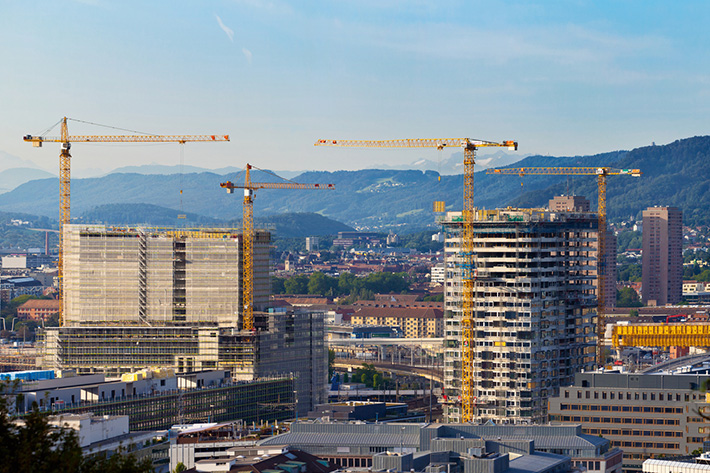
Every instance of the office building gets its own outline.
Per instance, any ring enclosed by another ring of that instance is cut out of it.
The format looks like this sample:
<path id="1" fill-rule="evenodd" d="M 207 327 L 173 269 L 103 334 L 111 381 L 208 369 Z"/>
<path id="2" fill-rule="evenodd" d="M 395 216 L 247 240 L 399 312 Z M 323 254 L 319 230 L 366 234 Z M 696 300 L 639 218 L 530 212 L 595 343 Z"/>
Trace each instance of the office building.
<path id="1" fill-rule="evenodd" d="M 64 225 L 64 298 L 63 317 L 66 325 L 91 325 L 120 324 L 144 326 L 213 325 L 237 327 L 241 322 L 241 235 L 238 229 L 161 229 L 75 225 Z M 256 232 L 254 246 L 254 308 L 264 309 L 270 293 L 269 262 L 270 233 Z"/>
<path id="2" fill-rule="evenodd" d="M 644 460 L 662 455 L 666 457 L 688 455 L 695 450 L 703 447 L 703 441 L 709 431 L 708 422 L 701 414 L 708 409 L 706 394 L 700 391 L 706 384 L 710 376 L 681 374 L 578 373 L 572 385 L 561 388 L 559 395 L 550 399 L 550 421 L 568 424 L 581 424 L 584 434 L 602 436 L 611 442 L 611 446 L 624 450 L 623 469 L 625 473 L 639 473 Z"/>
<path id="3" fill-rule="evenodd" d="M 293 418 L 296 406 L 294 377 L 267 378 L 246 382 L 234 382 L 229 371 L 217 370 L 178 374 L 168 370 L 144 370 L 124 375 L 120 378 L 109 379 L 104 374 L 78 375 L 64 371 L 61 377 L 40 376 L 34 379 L 23 379 L 13 392 L 15 396 L 10 406 L 13 413 L 21 415 L 28 412 L 36 402 L 40 410 L 64 416 L 91 413 L 97 416 L 128 416 L 126 427 L 132 431 L 165 430 L 176 424 L 200 422 L 221 422 L 238 419 L 248 422 L 258 422 L 264 419 L 272 421 Z M 41 375 L 46 372 L 36 371 Z"/>
<path id="4" fill-rule="evenodd" d="M 611 448 L 608 440 L 597 436 L 583 434 L 579 426 L 553 426 L 549 425 L 529 426 L 478 425 L 466 424 L 366 423 L 310 422 L 300 421 L 292 423 L 290 432 L 259 441 L 261 447 L 289 446 L 318 456 L 344 468 L 368 468 L 379 471 L 378 456 L 392 453 L 415 462 L 418 457 L 424 465 L 414 465 L 401 469 L 395 465 L 395 471 L 409 471 L 411 467 L 423 472 L 428 463 L 444 463 L 443 468 L 429 471 L 457 471 L 461 473 L 477 471 L 502 471 L 498 469 L 470 469 L 454 458 L 463 458 L 458 455 L 451 456 L 448 461 L 438 462 L 432 459 L 434 452 L 449 452 L 468 454 L 480 458 L 490 455 L 511 453 L 531 461 L 542 459 L 547 455 L 566 457 L 568 470 L 572 465 L 601 473 L 619 473 L 623 454 L 618 448 Z"/>
<path id="5" fill-rule="evenodd" d="M 649 305 L 657 305 L 676 304 L 680 302 L 682 297 L 682 280 L 683 270 L 682 247 L 682 211 L 673 207 L 652 207 L 643 211 L 643 240 L 642 263 L 642 303 Z"/>
<path id="6" fill-rule="evenodd" d="M 552 212 L 541 209 L 507 209 L 475 212 L 474 221 L 475 278 L 474 283 L 475 338 L 473 376 L 475 399 L 474 422 L 541 423 L 547 421 L 547 399 L 557 394 L 560 387 L 572 383 L 575 372 L 594 367 L 594 333 L 596 261 L 596 236 L 598 221 L 596 215 L 588 212 Z M 462 375 L 461 323 L 463 282 L 461 276 L 462 212 L 448 212 L 441 222 L 446 231 L 445 260 L 447 271 L 445 287 L 445 360 L 444 383 L 446 399 L 445 415 L 452 423 L 460 420 L 459 400 Z"/>
<path id="7" fill-rule="evenodd" d="M 269 232 L 257 231 L 254 244 L 254 331 L 242 331 L 242 285 L 241 236 L 236 229 L 159 229 L 74 225 L 65 225 L 64 236 L 64 323 L 62 327 L 48 328 L 42 332 L 42 366 L 55 369 L 74 369 L 81 373 L 105 373 L 118 375 L 148 367 L 170 368 L 179 373 L 219 369 L 229 370 L 234 380 L 252 380 L 272 376 L 295 376 L 299 412 L 304 414 L 325 400 L 327 360 L 323 334 L 323 312 L 304 308 L 288 310 L 267 308 L 270 293 Z"/>

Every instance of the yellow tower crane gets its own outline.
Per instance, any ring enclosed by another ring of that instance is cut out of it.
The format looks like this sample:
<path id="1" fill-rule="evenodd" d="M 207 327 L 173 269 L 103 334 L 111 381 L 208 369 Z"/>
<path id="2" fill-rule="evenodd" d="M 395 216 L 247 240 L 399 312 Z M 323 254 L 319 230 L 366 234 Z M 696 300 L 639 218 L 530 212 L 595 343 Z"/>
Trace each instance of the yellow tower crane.
<path id="1" fill-rule="evenodd" d="M 244 189 L 243 210 L 243 274 L 242 283 L 243 287 L 242 294 L 243 319 L 242 328 L 250 331 L 254 329 L 253 308 L 253 245 L 254 239 L 253 206 L 254 192 L 259 189 L 335 190 L 334 184 L 303 184 L 292 182 L 264 183 L 251 181 L 250 171 L 254 166 L 247 164 L 246 168 L 244 185 L 235 184 L 230 181 L 220 184 L 220 187 L 227 189 L 227 193 L 233 193 L 235 189 Z"/>
<path id="2" fill-rule="evenodd" d="M 529 167 L 521 168 L 511 167 L 513 168 L 490 169 L 486 171 L 487 174 L 502 175 L 514 175 L 522 177 L 526 175 L 560 175 L 597 176 L 598 190 L 598 233 L 597 266 L 597 324 L 596 363 L 600 366 L 605 365 L 602 352 L 605 330 L 605 278 L 606 274 L 605 253 L 606 247 L 605 243 L 607 222 L 606 201 L 606 176 L 629 175 L 633 177 L 640 177 L 642 173 L 639 169 L 615 169 L 608 167 Z"/>
<path id="3" fill-rule="evenodd" d="M 125 135 L 69 135 L 67 125 L 68 117 L 63 117 L 60 121 L 61 125 L 59 137 L 38 136 L 28 135 L 23 137 L 24 141 L 31 142 L 34 147 L 42 147 L 44 142 L 61 143 L 59 174 L 60 190 L 59 247 L 58 273 L 60 301 L 64 300 L 63 287 L 63 226 L 70 223 L 70 200 L 71 158 L 70 151 L 72 142 L 176 142 L 182 144 L 189 142 L 208 142 L 229 141 L 229 135 L 161 135 L 147 134 Z M 59 323 L 63 326 L 63 302 L 60 302 Z M 82 120 L 73 120 L 79 122 Z"/>
<path id="4" fill-rule="evenodd" d="M 461 334 L 462 358 L 461 395 L 461 422 L 469 422 L 473 420 L 476 396 L 473 377 L 475 349 L 474 328 L 474 287 L 475 281 L 474 236 L 473 222 L 474 218 L 474 169 L 476 149 L 484 147 L 505 147 L 517 151 L 518 143 L 513 141 L 494 142 L 461 138 L 453 139 L 411 139 L 371 141 L 363 140 L 318 140 L 314 146 L 366 147 L 371 148 L 435 148 L 439 150 L 449 147 L 462 149 L 464 156 L 463 195 L 463 232 L 461 256 L 463 260 L 462 269 L 463 290 L 462 295 L 462 330 Z"/>

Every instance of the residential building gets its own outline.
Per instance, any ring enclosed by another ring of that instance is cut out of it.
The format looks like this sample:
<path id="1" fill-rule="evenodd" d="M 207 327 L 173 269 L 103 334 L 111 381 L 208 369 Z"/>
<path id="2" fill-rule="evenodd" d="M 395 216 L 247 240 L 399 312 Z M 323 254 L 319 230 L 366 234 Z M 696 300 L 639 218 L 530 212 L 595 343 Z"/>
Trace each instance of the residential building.
<path id="1" fill-rule="evenodd" d="M 642 303 L 649 305 L 657 305 L 676 304 L 681 302 L 683 265 L 682 252 L 682 213 L 680 209 L 672 207 L 651 207 L 643 211 L 643 240 L 642 263 Z"/>
<path id="2" fill-rule="evenodd" d="M 590 201 L 583 196 L 569 195 L 554 196 L 549 202 L 548 205 L 549 210 L 553 212 L 590 212 Z"/>
<path id="3" fill-rule="evenodd" d="M 605 255 L 604 259 L 605 271 L 605 287 L 604 296 L 606 308 L 612 308 L 616 306 L 617 255 L 617 241 L 616 236 L 613 231 L 607 229 L 605 241 Z M 551 212 L 590 212 L 590 201 L 583 196 L 571 195 L 563 195 L 561 196 L 556 196 L 548 202 L 548 207 Z M 598 284 L 598 277 L 594 280 L 595 288 Z M 594 258 L 599 258 L 595 253 Z"/>
<path id="4" fill-rule="evenodd" d="M 445 281 L 446 269 L 445 264 L 441 263 L 433 266 L 430 271 L 430 280 L 432 283 L 436 283 L 443 284 Z"/>
<path id="5" fill-rule="evenodd" d="M 547 419 L 547 399 L 557 394 L 560 387 L 572 383 L 575 372 L 594 367 L 594 330 L 592 319 L 595 314 L 596 245 L 597 219 L 595 213 L 551 212 L 541 209 L 507 209 L 475 212 L 474 227 L 475 270 L 474 291 L 475 340 L 473 375 L 475 399 L 474 422 L 489 420 L 507 423 L 544 423 Z M 445 290 L 445 324 L 444 385 L 446 398 L 445 415 L 452 423 L 460 420 L 459 396 L 462 365 L 461 333 L 462 303 L 461 249 L 463 224 L 461 212 L 448 212 L 441 222 L 446 231 L 445 256 L 447 275 Z"/>
<path id="6" fill-rule="evenodd" d="M 310 237 L 306 237 L 305 239 L 306 251 L 311 252 L 311 251 L 315 251 L 319 249 L 319 237 L 312 236 Z"/>
<path id="7" fill-rule="evenodd" d="M 443 336 L 443 311 L 439 309 L 429 308 L 371 307 L 358 307 L 351 316 L 351 324 L 356 325 L 366 325 L 398 327 L 402 330 L 405 338 L 428 338 L 433 337 L 438 338 Z"/>
<path id="8" fill-rule="evenodd" d="M 56 299 L 29 299 L 17 308 L 17 314 L 18 318 L 39 321 L 47 320 L 51 316 L 59 312 L 60 306 L 60 301 Z"/>
<path id="9" fill-rule="evenodd" d="M 643 461 L 653 457 L 687 455 L 703 446 L 703 441 L 709 431 L 707 420 L 700 414 L 708 409 L 706 394 L 699 390 L 710 380 L 710 376 L 681 374 L 578 373 L 572 385 L 561 388 L 559 395 L 549 400 L 550 420 L 571 425 L 581 424 L 584 434 L 602 436 L 609 439 L 611 446 L 624 449 L 623 471 L 627 473 L 640 472 Z"/>

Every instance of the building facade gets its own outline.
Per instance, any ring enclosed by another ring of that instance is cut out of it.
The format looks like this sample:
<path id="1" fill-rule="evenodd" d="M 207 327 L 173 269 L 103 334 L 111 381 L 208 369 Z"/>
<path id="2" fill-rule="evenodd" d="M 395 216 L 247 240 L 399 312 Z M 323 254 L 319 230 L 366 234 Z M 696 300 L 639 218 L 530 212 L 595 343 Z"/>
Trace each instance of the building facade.
<path id="1" fill-rule="evenodd" d="M 398 454 L 419 456 L 427 452 L 439 452 L 450 451 L 469 452 L 477 450 L 481 453 L 493 452 L 529 455 L 537 452 L 568 457 L 573 465 L 601 473 L 620 473 L 623 452 L 619 449 L 611 447 L 609 441 L 601 437 L 583 434 L 579 425 L 572 426 L 550 425 L 521 426 L 454 424 L 441 424 L 338 422 L 307 422 L 300 421 L 292 423 L 290 432 L 259 441 L 260 447 L 287 445 L 316 455 L 342 467 L 375 468 L 376 456 L 390 452 Z M 501 471 L 485 468 L 477 471 Z M 452 463 L 450 472 L 457 471 Z M 448 471 L 445 464 L 443 469 L 433 471 Z M 409 471 L 405 468 L 394 471 Z M 422 468 L 415 471 L 430 471 Z"/>
<path id="2" fill-rule="evenodd" d="M 327 359 L 324 341 L 323 312 L 307 309 L 279 310 L 268 307 L 270 292 L 270 233 L 256 231 L 254 246 L 254 331 L 242 331 L 242 264 L 241 235 L 236 229 L 159 229 L 74 225 L 64 227 L 64 323 L 62 327 L 46 328 L 41 335 L 43 366 L 54 369 L 74 369 L 81 373 L 103 372 L 118 375 L 148 367 L 172 368 L 179 373 L 218 369 L 229 370 L 234 380 L 252 380 L 270 376 L 291 375 L 295 378 L 298 412 L 306 414 L 314 405 L 324 402 L 327 371 Z"/>
<path id="3" fill-rule="evenodd" d="M 683 270 L 682 247 L 682 210 L 672 207 L 652 207 L 643 211 L 643 240 L 642 263 L 642 303 L 650 305 L 678 304 L 682 297 L 682 278 Z"/>
<path id="4" fill-rule="evenodd" d="M 474 283 L 475 320 L 474 387 L 475 398 L 474 423 L 489 420 L 508 423 L 538 423 L 547 421 L 547 399 L 559 392 L 560 387 L 572 383 L 575 372 L 593 367 L 594 345 L 593 320 L 596 304 L 595 286 L 597 217 L 589 213 L 554 213 L 540 209 L 475 211 L 474 230 L 476 277 Z M 461 275 L 462 216 L 460 212 L 449 212 L 441 222 L 446 230 L 445 255 L 447 274 L 445 289 L 445 364 L 444 379 L 446 399 L 445 415 L 452 423 L 460 420 L 459 396 L 462 373 L 461 327 L 463 282 Z"/>
<path id="5" fill-rule="evenodd" d="M 132 431 L 163 430 L 177 424 L 200 422 L 222 422 L 239 419 L 248 422 L 283 420 L 293 418 L 296 406 L 294 378 L 290 377 L 263 379 L 246 382 L 234 382 L 229 371 L 216 370 L 177 375 L 167 370 L 147 371 L 142 372 L 148 376 L 125 376 L 120 379 L 106 379 L 105 375 L 98 374 L 28 381 L 22 381 L 16 392 L 21 403 L 12 405 L 14 412 L 21 416 L 31 410 L 33 402 L 37 404 L 41 410 L 63 415 L 72 414 L 92 413 L 97 416 L 129 416 L 126 427 Z"/>
<path id="6" fill-rule="evenodd" d="M 356 325 L 364 325 L 398 327 L 403 331 L 405 338 L 426 338 L 443 336 L 443 310 L 432 308 L 370 307 L 358 307 L 351 317 L 351 324 Z"/>
<path id="7" fill-rule="evenodd" d="M 238 229 L 161 229 L 75 225 L 64 225 L 64 320 L 67 325 L 133 324 L 151 326 L 209 324 L 234 327 L 241 322 L 241 235 Z M 254 247 L 254 308 L 264 308 L 270 295 L 269 256 L 270 235 L 266 232 L 257 232 Z"/>
<path id="8" fill-rule="evenodd" d="M 710 380 L 710 376 L 689 375 L 600 373 L 577 373 L 573 385 L 561 388 L 559 395 L 550 399 L 550 421 L 568 424 L 581 424 L 584 434 L 602 436 L 610 440 L 611 445 L 624 451 L 623 471 L 627 473 L 639 473 L 644 459 L 662 456 L 668 457 L 688 455 L 693 451 L 703 447 L 703 440 L 710 431 L 708 422 L 701 414 L 709 408 L 705 393 L 699 390 Z"/>
<path id="9" fill-rule="evenodd" d="M 549 210 L 555 212 L 590 212 L 590 201 L 583 196 L 571 195 L 562 195 L 560 196 L 556 196 L 548 202 L 548 206 Z"/>
<path id="10" fill-rule="evenodd" d="M 17 308 L 17 317 L 37 321 L 43 321 L 49 319 L 49 317 L 59 312 L 60 306 L 60 301 L 55 299 L 29 299 Z"/>

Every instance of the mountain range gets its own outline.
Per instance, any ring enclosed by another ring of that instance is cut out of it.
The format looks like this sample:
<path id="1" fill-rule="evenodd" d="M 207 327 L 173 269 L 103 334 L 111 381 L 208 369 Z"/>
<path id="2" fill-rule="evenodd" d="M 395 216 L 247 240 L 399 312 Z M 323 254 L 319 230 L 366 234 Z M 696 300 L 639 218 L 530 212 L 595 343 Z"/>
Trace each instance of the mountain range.
<path id="1" fill-rule="evenodd" d="M 357 171 L 306 172 L 294 177 L 295 182 L 334 184 L 335 190 L 306 191 L 300 190 L 259 190 L 255 192 L 254 213 L 258 217 L 296 212 L 317 213 L 356 228 L 379 230 L 393 229 L 412 230 L 433 225 L 432 201 L 445 200 L 447 210 L 462 209 L 462 175 L 442 175 L 430 170 L 365 169 Z M 710 180 L 710 136 L 681 139 L 667 145 L 642 147 L 629 151 L 618 151 L 590 156 L 551 157 L 547 156 L 528 156 L 513 165 L 520 167 L 553 166 L 605 166 L 642 169 L 643 176 L 637 179 L 626 176 L 609 177 L 607 191 L 607 207 L 610 220 L 640 216 L 641 210 L 654 205 L 673 205 L 683 209 L 685 224 L 710 224 Z M 193 214 L 196 222 L 200 216 L 212 222 L 232 221 L 241 217 L 241 193 L 230 195 L 218 186 L 223 181 L 243 182 L 243 173 L 230 168 L 223 174 L 212 172 L 184 172 L 179 174 L 140 174 L 132 172 L 115 172 L 102 177 L 72 180 L 72 215 L 86 221 L 99 218 L 94 209 L 101 206 L 104 218 L 113 204 L 123 204 L 113 208 L 113 212 L 125 212 L 127 204 L 148 204 L 170 210 L 156 210 L 165 225 L 177 214 Z M 596 181 L 593 177 L 530 176 L 522 177 L 499 176 L 476 172 L 475 177 L 475 201 L 478 208 L 492 208 L 505 206 L 540 207 L 555 195 L 567 193 L 587 196 L 595 207 L 597 194 Z M 58 182 L 56 177 L 29 181 L 0 196 L 0 211 L 17 212 L 54 217 L 58 215 Z M 254 170 L 251 177 L 254 182 L 272 182 L 274 176 Z"/>

